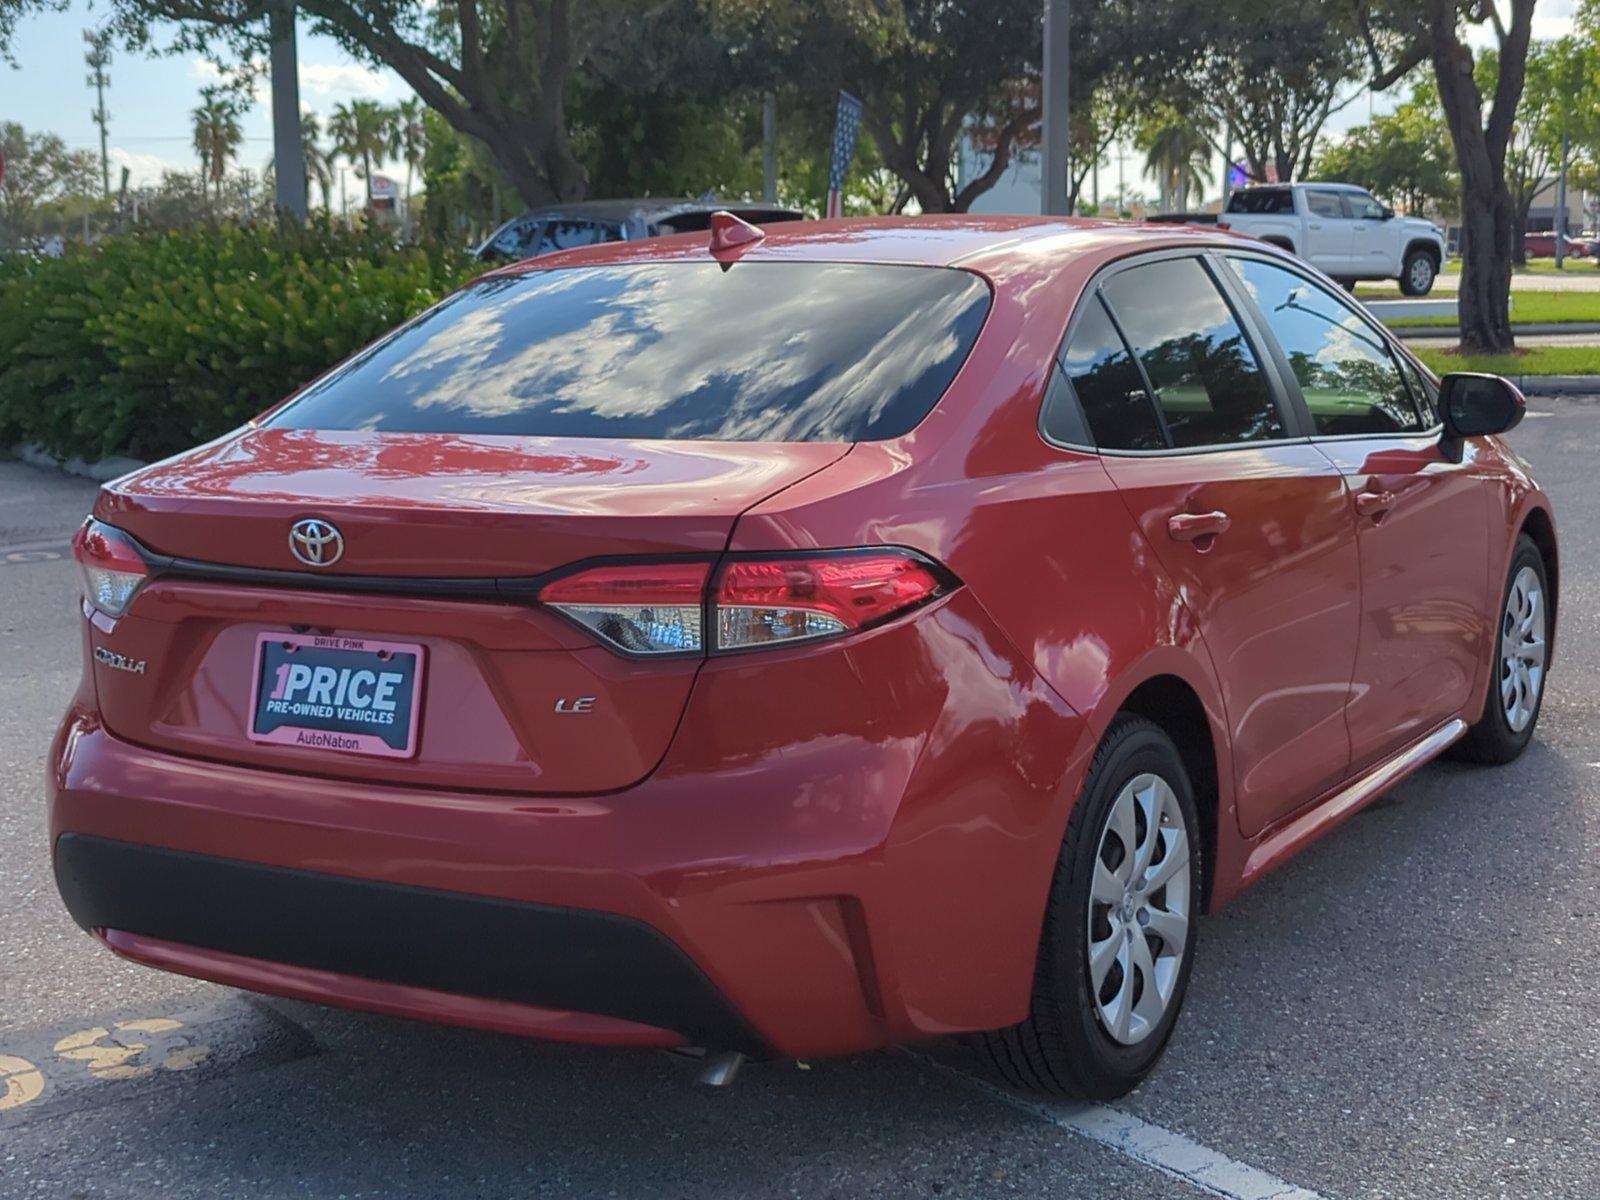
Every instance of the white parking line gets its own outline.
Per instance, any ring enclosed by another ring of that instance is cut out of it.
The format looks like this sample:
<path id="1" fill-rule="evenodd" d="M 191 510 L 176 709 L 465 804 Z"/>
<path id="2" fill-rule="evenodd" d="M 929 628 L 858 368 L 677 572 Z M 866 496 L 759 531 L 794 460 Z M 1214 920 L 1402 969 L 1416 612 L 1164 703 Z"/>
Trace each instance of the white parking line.
<path id="1" fill-rule="evenodd" d="M 1112 1107 L 1090 1103 L 1056 1103 L 1039 1101 L 1011 1092 L 911 1050 L 901 1050 L 905 1055 L 1012 1105 L 1223 1200 L 1323 1200 L 1319 1193 L 1293 1185 L 1267 1172 L 1238 1161 L 1182 1135 Z"/>

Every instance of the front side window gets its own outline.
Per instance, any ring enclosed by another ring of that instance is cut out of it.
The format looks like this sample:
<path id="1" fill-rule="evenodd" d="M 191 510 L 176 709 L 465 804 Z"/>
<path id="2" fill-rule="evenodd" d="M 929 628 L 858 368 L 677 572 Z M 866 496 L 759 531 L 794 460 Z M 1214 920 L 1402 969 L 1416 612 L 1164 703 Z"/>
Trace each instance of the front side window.
<path id="1" fill-rule="evenodd" d="M 1168 446 L 1137 366 L 1099 298 L 1092 295 L 1084 300 L 1084 309 L 1063 352 L 1061 366 L 1076 395 L 1096 445 L 1103 450 L 1160 450 Z M 1059 441 L 1071 441 L 1072 414 L 1064 410 L 1072 397 L 1056 392 L 1046 400 L 1045 432 Z"/>
<path id="2" fill-rule="evenodd" d="M 1312 215 L 1325 218 L 1343 219 L 1346 215 L 1341 196 L 1335 192 L 1308 189 L 1306 193 L 1308 208 Z"/>
<path id="3" fill-rule="evenodd" d="M 1348 197 L 1352 215 L 1355 219 L 1368 220 L 1379 220 L 1384 219 L 1386 211 L 1385 207 L 1367 193 L 1351 193 Z"/>
<path id="4" fill-rule="evenodd" d="M 1290 364 L 1313 420 L 1316 432 L 1325 435 L 1379 434 L 1421 431 L 1432 423 L 1424 420 L 1385 340 L 1354 310 L 1326 290 L 1295 273 L 1258 259 L 1234 258 L 1230 262 L 1259 307 Z"/>
<path id="5" fill-rule="evenodd" d="M 1205 267 L 1197 258 L 1176 258 L 1138 266 L 1116 274 L 1104 286 L 1102 294 L 1144 368 L 1173 445 L 1180 448 L 1259 441 L 1284 436 L 1282 419 L 1255 355 L 1233 313 Z"/>
<path id="6" fill-rule="evenodd" d="M 531 256 L 538 241 L 542 222 L 536 218 L 523 218 L 504 227 L 494 238 L 490 245 L 495 252 L 511 257 L 520 258 Z"/>
<path id="7" fill-rule="evenodd" d="M 976 275 L 957 269 L 900 265 L 742 262 L 731 267 L 708 261 L 560 269 L 489 278 L 470 285 L 328 374 L 266 423 L 276 427 L 384 432 L 601 438 L 845 442 L 896 438 L 916 426 L 944 394 L 979 334 L 990 305 L 990 290 Z"/>

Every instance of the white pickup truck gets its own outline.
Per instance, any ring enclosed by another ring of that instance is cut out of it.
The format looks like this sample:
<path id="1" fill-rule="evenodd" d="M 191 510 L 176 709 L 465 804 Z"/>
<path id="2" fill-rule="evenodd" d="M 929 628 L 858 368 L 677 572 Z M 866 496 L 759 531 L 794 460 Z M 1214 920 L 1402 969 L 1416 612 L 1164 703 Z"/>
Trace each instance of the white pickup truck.
<path id="1" fill-rule="evenodd" d="M 1234 192 L 1216 224 L 1285 248 L 1347 285 L 1359 280 L 1398 279 L 1401 291 L 1410 297 L 1428 294 L 1446 255 L 1444 233 L 1430 221 L 1397 215 L 1358 186 L 1332 183 L 1295 183 L 1246 187 Z"/>

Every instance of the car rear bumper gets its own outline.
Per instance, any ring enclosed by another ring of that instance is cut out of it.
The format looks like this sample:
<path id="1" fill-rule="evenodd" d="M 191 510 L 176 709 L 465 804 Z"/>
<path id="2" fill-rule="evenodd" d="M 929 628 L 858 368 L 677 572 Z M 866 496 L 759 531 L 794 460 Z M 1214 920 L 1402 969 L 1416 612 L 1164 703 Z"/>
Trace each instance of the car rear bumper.
<path id="1" fill-rule="evenodd" d="M 616 793 L 577 796 L 463 792 L 306 775 L 192 758 L 130 743 L 106 731 L 87 688 L 62 723 L 50 769 L 51 829 L 59 886 L 75 918 L 123 956 L 194 976 L 346 1006 L 569 1040 L 696 1045 L 798 1056 L 846 1053 L 940 1033 L 1005 1025 L 1025 1014 L 1045 899 L 1075 789 L 1092 748 L 1084 723 L 999 641 L 984 642 L 988 671 L 962 670 L 959 692 L 945 683 L 969 663 L 984 614 L 963 592 L 949 603 L 828 654 L 769 655 L 706 666 L 668 757 L 645 782 Z M 851 708 L 806 710 L 807 735 L 784 696 L 850 697 Z"/>

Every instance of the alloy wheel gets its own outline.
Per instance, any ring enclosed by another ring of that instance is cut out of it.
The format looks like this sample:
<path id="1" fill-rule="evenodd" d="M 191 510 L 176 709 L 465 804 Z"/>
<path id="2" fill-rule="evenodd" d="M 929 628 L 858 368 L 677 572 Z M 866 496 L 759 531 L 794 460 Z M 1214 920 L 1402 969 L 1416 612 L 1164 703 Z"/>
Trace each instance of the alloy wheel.
<path id="1" fill-rule="evenodd" d="M 1410 270 L 1410 282 L 1413 288 L 1419 292 L 1425 292 L 1431 285 L 1434 273 L 1431 263 L 1426 257 L 1418 256 L 1412 263 Z"/>
<path id="2" fill-rule="evenodd" d="M 1546 626 L 1545 603 L 1538 574 L 1532 566 L 1523 566 L 1513 579 L 1502 620 L 1499 682 L 1503 713 L 1511 730 L 1518 734 L 1527 727 L 1537 710 L 1546 664 Z"/>
<path id="3" fill-rule="evenodd" d="M 1100 1022 L 1112 1039 L 1125 1045 L 1137 1045 L 1154 1031 L 1173 1002 L 1187 942 L 1192 903 L 1189 837 L 1175 792 L 1161 776 L 1145 772 L 1124 785 L 1111 806 L 1097 846 L 1088 916 L 1087 952 L 1090 990 Z"/>

